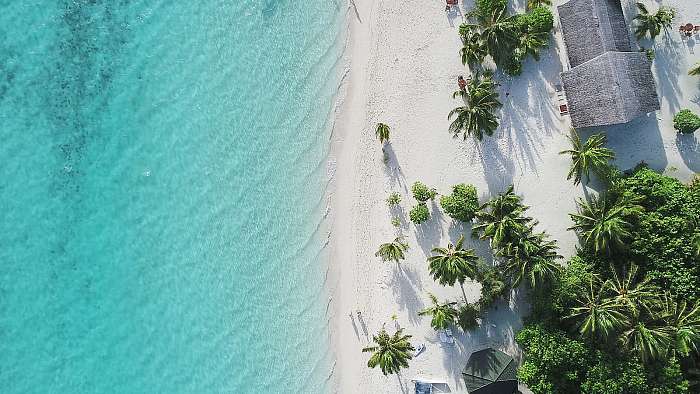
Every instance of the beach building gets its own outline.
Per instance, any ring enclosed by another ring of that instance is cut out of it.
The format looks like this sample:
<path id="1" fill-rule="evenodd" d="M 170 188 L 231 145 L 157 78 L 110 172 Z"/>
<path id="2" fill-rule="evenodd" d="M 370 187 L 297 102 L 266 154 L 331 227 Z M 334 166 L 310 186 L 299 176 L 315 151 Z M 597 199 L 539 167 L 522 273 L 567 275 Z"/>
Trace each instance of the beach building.
<path id="1" fill-rule="evenodd" d="M 561 77 L 568 104 L 568 108 L 573 127 L 577 128 L 600 126 L 625 123 L 637 117 L 661 109 L 651 69 L 651 63 L 643 53 L 633 49 L 620 0 L 571 0 L 557 7 L 567 52 L 570 69 L 562 73 Z"/>

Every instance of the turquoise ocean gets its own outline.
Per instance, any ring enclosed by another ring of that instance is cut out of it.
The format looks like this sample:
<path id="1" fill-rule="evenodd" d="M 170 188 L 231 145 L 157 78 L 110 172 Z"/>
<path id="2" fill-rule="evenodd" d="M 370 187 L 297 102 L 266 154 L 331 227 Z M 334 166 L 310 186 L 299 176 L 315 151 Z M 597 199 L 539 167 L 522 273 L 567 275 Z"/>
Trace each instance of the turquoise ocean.
<path id="1" fill-rule="evenodd" d="M 324 214 L 331 113 L 339 84 L 344 33 L 344 3 L 338 0 L 0 0 L 0 393 L 321 393 L 330 391 L 333 358 L 328 339 Z"/>

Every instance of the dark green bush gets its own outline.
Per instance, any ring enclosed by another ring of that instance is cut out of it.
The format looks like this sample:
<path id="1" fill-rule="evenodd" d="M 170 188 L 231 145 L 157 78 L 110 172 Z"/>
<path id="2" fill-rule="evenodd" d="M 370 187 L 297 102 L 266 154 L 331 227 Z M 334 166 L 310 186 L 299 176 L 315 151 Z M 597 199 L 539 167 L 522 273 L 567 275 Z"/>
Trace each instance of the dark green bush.
<path id="1" fill-rule="evenodd" d="M 682 133 L 692 133 L 697 130 L 700 126 L 700 117 L 688 109 L 683 109 L 677 113 L 674 117 L 673 121 L 675 129 Z"/>
<path id="2" fill-rule="evenodd" d="M 440 205 L 449 216 L 463 222 L 470 222 L 474 217 L 475 213 L 479 207 L 476 187 L 472 185 L 458 184 L 453 186 L 451 195 L 445 195 L 440 198 Z"/>
<path id="3" fill-rule="evenodd" d="M 503 297 L 509 290 L 502 272 L 495 267 L 489 266 L 481 262 L 479 262 L 477 266 L 476 279 L 482 286 L 479 304 L 482 310 L 488 309 L 495 301 Z"/>
<path id="4" fill-rule="evenodd" d="M 542 6 L 535 8 L 528 13 L 524 15 L 525 22 L 527 26 L 528 31 L 533 32 L 541 32 L 543 33 L 551 31 L 553 27 L 554 19 L 553 15 L 551 11 L 548 7 Z"/>
<path id="5" fill-rule="evenodd" d="M 425 202 L 435 197 L 437 193 L 434 189 L 429 188 L 424 184 L 417 180 L 412 186 L 411 190 L 414 197 L 417 201 L 421 202 Z"/>
<path id="6" fill-rule="evenodd" d="M 421 202 L 410 210 L 409 214 L 410 220 L 415 224 L 420 224 L 428 220 L 430 216 L 428 208 L 425 203 Z"/>
<path id="7" fill-rule="evenodd" d="M 477 318 L 481 317 L 480 316 L 480 310 L 476 304 L 465 303 L 459 306 L 458 312 L 457 321 L 462 330 L 466 332 L 467 331 L 477 327 L 478 323 Z"/>

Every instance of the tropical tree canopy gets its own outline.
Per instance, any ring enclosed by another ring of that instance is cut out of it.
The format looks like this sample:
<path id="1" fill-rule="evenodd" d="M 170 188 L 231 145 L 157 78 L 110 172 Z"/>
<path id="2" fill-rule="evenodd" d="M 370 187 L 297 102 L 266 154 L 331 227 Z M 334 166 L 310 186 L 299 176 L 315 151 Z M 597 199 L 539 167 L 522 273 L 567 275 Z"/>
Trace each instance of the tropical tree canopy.
<path id="1" fill-rule="evenodd" d="M 412 335 L 403 335 L 403 329 L 398 329 L 392 337 L 383 328 L 378 334 L 373 336 L 373 340 L 376 345 L 363 348 L 361 352 L 369 352 L 373 353 L 367 364 L 369 368 L 375 368 L 378 364 L 384 375 L 399 373 L 402 368 L 408 368 L 408 360 L 412 359 L 414 348 L 409 341 Z"/>
<path id="2" fill-rule="evenodd" d="M 575 224 L 568 229 L 576 231 L 586 244 L 597 252 L 609 252 L 611 247 L 623 247 L 625 240 L 629 238 L 631 225 L 627 218 L 640 212 L 643 208 L 635 202 L 623 197 L 616 200 L 607 195 L 592 197 L 590 203 L 579 198 L 578 205 L 578 213 L 569 215 Z"/>
<path id="3" fill-rule="evenodd" d="M 608 161 L 612 160 L 615 156 L 613 151 L 605 147 L 606 137 L 601 133 L 592 135 L 583 144 L 576 130 L 572 130 L 572 136 L 568 136 L 572 144 L 572 149 L 561 151 L 560 154 L 571 154 L 572 162 L 567 178 L 568 179 L 574 178 L 574 184 L 578 185 L 584 175 L 587 180 L 590 178 L 590 171 L 599 172 L 607 165 Z"/>
<path id="4" fill-rule="evenodd" d="M 456 118 L 450 123 L 449 130 L 456 138 L 461 132 L 465 141 L 468 136 L 473 136 L 478 140 L 482 140 L 484 135 L 492 136 L 498 125 L 498 119 L 494 112 L 503 105 L 498 99 L 498 94 L 495 89 L 497 85 L 493 79 L 492 73 L 484 73 L 483 75 L 477 72 L 467 81 L 466 92 L 466 105 L 455 108 L 448 115 L 448 119 Z"/>
<path id="5" fill-rule="evenodd" d="M 402 241 L 403 237 L 397 237 L 391 242 L 381 244 L 378 250 L 375 254 L 375 256 L 380 257 L 384 262 L 389 261 L 393 261 L 397 263 L 401 260 L 405 259 L 405 253 L 408 248 L 408 244 L 407 244 Z"/>
<path id="6" fill-rule="evenodd" d="M 472 230 L 474 236 L 481 234 L 480 239 L 490 239 L 493 247 L 497 248 L 513 239 L 515 234 L 524 232 L 528 224 L 532 222 L 532 218 L 522 216 L 528 207 L 522 204 L 520 197 L 515 194 L 513 184 L 505 192 L 500 194 L 484 204 L 479 209 L 476 214 L 476 224 Z"/>
<path id="7" fill-rule="evenodd" d="M 650 13 L 647 8 L 643 3 L 638 2 L 637 4 L 638 14 L 633 18 L 636 22 L 635 31 L 635 35 L 637 39 L 641 39 L 648 35 L 652 39 L 658 36 L 662 30 L 667 31 L 669 27 L 670 27 L 675 16 L 675 9 L 668 7 L 660 7 L 656 13 Z"/>
<path id="8" fill-rule="evenodd" d="M 442 285 L 447 285 L 452 286 L 458 281 L 461 287 L 467 278 L 474 279 L 476 275 L 476 265 L 478 258 L 473 249 L 463 249 L 464 237 L 463 234 L 455 245 L 449 244 L 446 248 L 442 247 L 437 247 L 432 249 L 433 256 L 428 257 L 429 270 L 434 280 L 438 281 Z M 466 302 L 466 295 L 462 286 L 462 291 Z"/>
<path id="9" fill-rule="evenodd" d="M 390 127 L 387 125 L 383 123 L 378 123 L 376 127 L 375 136 L 379 139 L 380 143 L 384 143 L 385 141 L 389 141 L 390 133 Z"/>
<path id="10" fill-rule="evenodd" d="M 581 298 L 576 301 L 578 305 L 572 308 L 570 313 L 567 317 L 575 321 L 575 325 L 578 329 L 581 336 L 594 340 L 597 339 L 607 340 L 616 332 L 622 329 L 627 324 L 627 317 L 623 312 L 622 306 L 614 300 L 606 297 L 606 293 L 608 282 L 603 282 L 596 278 L 592 278 L 588 283 L 586 289 L 582 294 Z"/>
<path id="11" fill-rule="evenodd" d="M 423 316 L 428 315 L 432 317 L 430 325 L 436 330 L 445 329 L 455 322 L 458 314 L 457 310 L 455 308 L 456 302 L 446 302 L 441 304 L 435 296 L 429 293 L 429 297 L 433 305 L 419 312 L 419 316 Z"/>
<path id="12" fill-rule="evenodd" d="M 548 237 L 546 233 L 533 233 L 531 225 L 525 233 L 520 234 L 517 238 L 504 246 L 498 254 L 507 257 L 505 271 L 511 278 L 513 287 L 519 286 L 523 279 L 526 279 L 531 288 L 536 288 L 546 282 L 553 281 L 559 274 L 561 270 L 561 266 L 556 260 L 564 258 L 558 254 L 558 249 L 556 241 L 547 239 Z"/>
<path id="13" fill-rule="evenodd" d="M 689 75 L 696 76 L 700 75 L 700 62 L 698 62 L 692 67 L 691 68 L 688 73 Z"/>

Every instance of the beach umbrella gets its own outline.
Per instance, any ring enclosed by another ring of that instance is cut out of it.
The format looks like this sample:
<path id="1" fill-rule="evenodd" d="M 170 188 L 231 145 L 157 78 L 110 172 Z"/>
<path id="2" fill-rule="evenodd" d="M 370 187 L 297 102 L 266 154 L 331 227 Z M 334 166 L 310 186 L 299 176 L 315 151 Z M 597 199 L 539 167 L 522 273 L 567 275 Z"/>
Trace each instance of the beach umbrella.
<path id="1" fill-rule="evenodd" d="M 472 353 L 463 371 L 463 375 L 466 387 L 470 394 L 512 394 L 517 392 L 518 386 L 516 375 L 517 367 L 514 359 L 510 356 L 498 350 L 492 348 L 489 348 Z"/>

